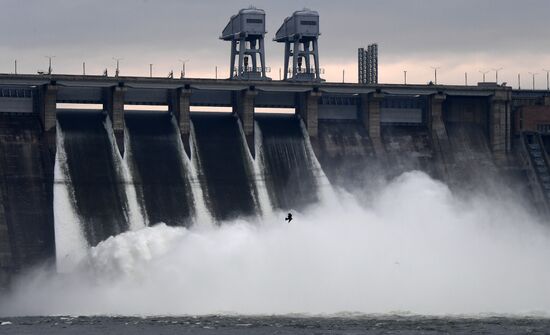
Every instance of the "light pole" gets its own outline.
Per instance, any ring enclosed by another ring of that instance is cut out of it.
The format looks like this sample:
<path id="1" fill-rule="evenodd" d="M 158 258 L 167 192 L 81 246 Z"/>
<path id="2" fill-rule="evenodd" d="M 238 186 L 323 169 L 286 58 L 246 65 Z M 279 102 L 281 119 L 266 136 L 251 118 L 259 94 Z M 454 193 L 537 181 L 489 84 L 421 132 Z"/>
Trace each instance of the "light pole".
<path id="1" fill-rule="evenodd" d="M 45 56 L 45 58 L 48 58 L 49 62 L 48 70 L 48 74 L 52 74 L 52 59 L 56 57 L 54 56 Z"/>
<path id="2" fill-rule="evenodd" d="M 120 60 L 124 59 L 123 58 L 119 58 L 113 57 L 112 59 L 116 61 L 116 64 L 115 77 L 118 77 L 119 75 L 119 64 Z"/>
<path id="3" fill-rule="evenodd" d="M 151 62 L 149 65 L 150 78 L 154 77 L 153 76 L 153 65 Z"/>
<path id="4" fill-rule="evenodd" d="M 537 73 L 530 72 L 528 73 L 532 75 L 532 89 L 535 90 L 535 76 L 539 74 Z"/>
<path id="5" fill-rule="evenodd" d="M 217 81 L 218 77 L 218 68 L 219 67 L 215 66 L 215 78 Z"/>
<path id="6" fill-rule="evenodd" d="M 181 79 L 185 78 L 186 72 L 186 63 L 190 60 L 188 59 L 184 59 L 186 60 L 179 59 L 179 60 L 182 64 L 182 68 L 180 76 Z"/>
<path id="7" fill-rule="evenodd" d="M 14 74 L 17 74 L 17 59 L 15 59 L 14 66 Z"/>
<path id="8" fill-rule="evenodd" d="M 546 72 L 547 89 L 549 92 L 550 90 L 550 70 L 543 69 L 542 71 Z"/>
<path id="9" fill-rule="evenodd" d="M 495 78 L 497 85 L 498 83 L 498 75 L 499 71 L 503 69 L 502 66 L 501 68 L 493 69 L 491 70 L 495 71 Z"/>
<path id="10" fill-rule="evenodd" d="M 437 70 L 441 68 L 439 67 L 431 67 L 434 71 L 434 82 L 437 86 Z"/>
<path id="11" fill-rule="evenodd" d="M 82 64 L 83 74 L 84 77 L 86 74 L 86 65 L 84 61 Z"/>
<path id="12" fill-rule="evenodd" d="M 404 72 L 404 85 L 407 85 L 407 70 L 402 71 Z"/>
<path id="13" fill-rule="evenodd" d="M 342 83 L 346 82 L 345 81 L 345 69 L 343 69 L 342 72 Z"/>
<path id="14" fill-rule="evenodd" d="M 486 81 L 486 74 L 490 72 L 491 71 L 487 71 L 479 70 L 479 73 L 482 73 L 483 77 L 482 76 L 483 80 L 483 83 L 487 82 Z"/>
<path id="15" fill-rule="evenodd" d="M 464 74 L 465 82 L 465 86 L 469 85 L 468 84 L 468 76 L 466 71 Z"/>
<path id="16" fill-rule="evenodd" d="M 519 72 L 517 77 L 518 79 L 518 89 L 521 90 L 521 76 Z"/>

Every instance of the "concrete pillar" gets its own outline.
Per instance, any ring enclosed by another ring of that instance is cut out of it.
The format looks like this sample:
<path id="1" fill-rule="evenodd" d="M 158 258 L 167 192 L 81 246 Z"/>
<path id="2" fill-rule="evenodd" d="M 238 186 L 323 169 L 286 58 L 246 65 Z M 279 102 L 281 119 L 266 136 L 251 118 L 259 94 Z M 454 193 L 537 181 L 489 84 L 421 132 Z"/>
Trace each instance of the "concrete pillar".
<path id="1" fill-rule="evenodd" d="M 104 96 L 104 109 L 106 110 L 111 121 L 114 134 L 116 141 L 117 146 L 122 156 L 124 155 L 124 130 L 125 126 L 124 115 L 124 94 L 126 90 L 122 83 L 118 83 L 120 85 L 106 88 Z"/>
<path id="2" fill-rule="evenodd" d="M 446 129 L 443 108 L 443 104 L 446 99 L 446 94 L 438 93 L 428 97 L 428 114 L 427 119 L 428 127 L 430 131 L 434 149 L 435 155 L 441 159 L 442 164 L 440 172 L 445 176 L 447 175 L 447 168 L 451 166 L 453 162 L 451 151 L 452 150 Z"/>
<path id="3" fill-rule="evenodd" d="M 58 87 L 53 82 L 45 85 L 37 89 L 36 102 L 37 110 L 43 129 L 43 135 L 42 139 L 44 147 L 48 152 L 48 158 L 53 162 L 55 158 L 56 150 L 56 113 L 57 95 Z"/>
<path id="4" fill-rule="evenodd" d="M 10 275 L 13 271 L 11 248 L 8 231 L 7 221 L 5 215 L 3 196 L 2 191 L 0 191 L 0 293 L 5 289 L 7 289 L 9 283 Z M 0 177 L 4 178 L 3 177 L 1 170 L 0 172 Z"/>
<path id="5" fill-rule="evenodd" d="M 56 116 L 57 86 L 54 84 L 47 84 L 43 86 L 42 91 L 40 95 L 39 110 L 40 108 L 40 119 L 43 126 L 43 130 L 46 132 L 53 131 L 55 132 L 56 122 Z"/>
<path id="6" fill-rule="evenodd" d="M 190 104 L 191 90 L 188 88 L 180 88 L 170 91 L 169 108 L 170 113 L 174 116 L 177 122 L 180 133 L 186 154 L 190 157 L 191 153 L 190 148 L 189 135 L 190 137 Z"/>
<path id="7" fill-rule="evenodd" d="M 321 96 L 321 92 L 315 91 L 309 91 L 300 95 L 297 112 L 304 122 L 307 131 L 310 138 L 316 138 L 318 135 L 318 103 Z"/>
<path id="8" fill-rule="evenodd" d="M 507 90 L 506 89 L 495 91 L 494 95 L 490 98 L 489 132 L 489 142 L 494 158 L 497 163 L 505 161 L 507 153 L 510 151 L 511 147 L 510 121 L 511 109 L 511 90 Z"/>
<path id="9" fill-rule="evenodd" d="M 250 88 L 237 93 L 233 108 L 234 111 L 240 119 L 250 153 L 255 157 L 254 132 L 254 114 L 255 98 L 258 92 L 252 88 Z"/>
<path id="10" fill-rule="evenodd" d="M 446 130 L 443 113 L 443 104 L 446 99 L 446 94 L 435 94 L 429 97 L 429 110 L 428 125 L 430 129 L 432 136 L 433 140 L 436 142 L 435 145 L 440 146 L 442 150 L 446 150 L 451 149 L 448 147 L 449 143 L 448 136 Z"/>
<path id="11" fill-rule="evenodd" d="M 373 92 L 373 93 L 360 95 L 359 118 L 368 132 L 372 144 L 376 154 L 382 154 L 384 151 L 381 138 L 381 109 L 380 105 L 384 97 L 383 93 Z"/>

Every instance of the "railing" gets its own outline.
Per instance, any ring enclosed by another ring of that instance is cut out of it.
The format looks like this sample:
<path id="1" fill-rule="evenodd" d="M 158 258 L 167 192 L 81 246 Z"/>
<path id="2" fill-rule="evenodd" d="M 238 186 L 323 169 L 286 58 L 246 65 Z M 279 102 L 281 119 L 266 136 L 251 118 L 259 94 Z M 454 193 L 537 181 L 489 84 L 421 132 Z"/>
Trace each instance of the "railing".
<path id="1" fill-rule="evenodd" d="M 0 91 L 0 97 L 22 98 L 28 98 L 32 97 L 32 91 L 31 89 L 19 88 L 1 88 Z"/>
<path id="2" fill-rule="evenodd" d="M 522 135 L 522 156 L 527 169 L 530 182 L 535 198 L 535 199 L 546 212 L 550 214 L 550 179 L 549 162 L 543 146 L 540 137 L 537 133 L 523 132 Z"/>
<path id="3" fill-rule="evenodd" d="M 298 71 L 295 73 L 301 73 L 299 74 L 308 73 L 314 74 L 316 73 L 315 68 L 313 68 L 313 67 L 309 69 L 309 72 L 307 68 L 298 68 Z M 325 70 L 324 68 L 320 68 L 319 71 L 320 74 L 325 74 Z M 289 67 L 288 73 L 291 74 L 293 73 L 293 70 L 290 68 Z"/>
<path id="4" fill-rule="evenodd" d="M 262 68 L 257 66 L 255 72 L 253 67 L 243 67 L 243 73 L 252 72 L 250 73 L 257 72 L 255 73 L 260 73 L 262 72 Z M 271 72 L 271 68 L 269 67 L 265 67 L 266 74 Z M 234 74 L 235 76 L 238 75 L 238 68 L 234 70 Z"/>

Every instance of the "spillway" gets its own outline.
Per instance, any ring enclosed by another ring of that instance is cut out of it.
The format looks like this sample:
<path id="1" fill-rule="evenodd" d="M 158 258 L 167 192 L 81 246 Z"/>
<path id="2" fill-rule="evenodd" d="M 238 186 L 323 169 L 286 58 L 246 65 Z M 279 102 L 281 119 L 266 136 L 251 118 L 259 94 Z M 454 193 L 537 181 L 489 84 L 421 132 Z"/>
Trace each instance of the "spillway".
<path id="1" fill-rule="evenodd" d="M 378 164 L 372 144 L 365 128 L 359 121 L 353 120 L 319 120 L 318 153 L 318 159 L 323 169 L 331 183 L 340 186 L 350 189 L 363 189 L 376 180 L 380 165 Z"/>
<path id="2" fill-rule="evenodd" d="M 265 167 L 265 179 L 273 206 L 282 209 L 300 209 L 319 200 L 318 188 L 320 171 L 316 163 L 316 159 L 312 151 L 308 146 L 307 140 L 301 125 L 301 121 L 296 115 L 266 115 L 257 117 L 257 124 L 261 132 L 262 150 L 259 154 Z"/>
<path id="3" fill-rule="evenodd" d="M 127 160 L 134 180 L 138 201 L 148 224 L 155 224 L 161 222 L 175 226 L 191 226 L 194 214 L 194 201 L 188 174 L 185 166 L 180 148 L 181 142 L 180 136 L 172 121 L 172 116 L 164 112 L 137 111 L 125 113 L 125 120 L 128 133 L 126 147 Z"/>
<path id="4" fill-rule="evenodd" d="M 76 213 L 79 217 L 82 230 L 88 244 L 93 246 L 110 236 L 116 235 L 128 229 L 128 204 L 125 191 L 125 182 L 120 164 L 116 159 L 116 154 L 110 141 L 104 124 L 106 115 L 99 111 L 63 111 L 58 113 L 58 123 L 63 134 L 63 145 L 66 156 L 66 161 Z"/>
<path id="5" fill-rule="evenodd" d="M 389 177 L 392 178 L 404 172 L 415 170 L 420 170 L 425 172 L 436 178 L 441 178 L 441 173 L 437 168 L 437 164 L 435 164 L 435 155 L 431 141 L 431 137 L 427 128 L 423 126 L 393 126 L 382 126 L 381 135 L 385 151 L 387 155 L 387 172 Z"/>
<path id="6" fill-rule="evenodd" d="M 493 160 L 492 154 L 488 144 L 488 138 L 484 130 L 482 125 L 473 123 L 449 122 L 446 127 L 451 147 L 452 166 L 450 166 L 450 178 L 449 182 L 453 184 L 458 184 L 464 187 L 471 187 L 477 185 L 483 184 L 490 179 L 495 180 L 498 178 L 498 172 Z"/>
<path id="7" fill-rule="evenodd" d="M 195 133 L 197 151 L 192 159 L 198 159 L 199 177 L 204 190 L 207 205 L 216 220 L 222 220 L 231 219 L 241 215 L 247 216 L 256 214 L 256 190 L 253 172 L 243 140 L 238 121 L 233 115 L 220 113 L 198 113 L 191 116 Z"/>

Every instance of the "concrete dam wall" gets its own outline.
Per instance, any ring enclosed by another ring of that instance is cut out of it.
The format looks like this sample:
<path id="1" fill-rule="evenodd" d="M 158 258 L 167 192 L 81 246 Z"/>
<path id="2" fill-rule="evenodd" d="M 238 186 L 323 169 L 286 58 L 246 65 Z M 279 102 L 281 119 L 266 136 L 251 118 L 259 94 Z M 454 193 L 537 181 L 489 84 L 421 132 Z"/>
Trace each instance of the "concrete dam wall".
<path id="1" fill-rule="evenodd" d="M 522 114 L 522 103 L 544 109 L 549 102 L 538 95 L 523 95 L 514 101 L 510 89 L 498 87 L 478 88 L 449 87 L 447 96 L 442 88 L 420 87 L 339 87 L 333 86 L 310 88 L 282 83 L 262 89 L 236 82 L 199 82 L 172 90 L 158 87 L 144 95 L 145 88 L 126 86 L 122 83 L 104 88 L 95 86 L 71 88 L 68 80 L 63 86 L 52 83 L 41 86 L 35 96 L 25 94 L 22 99 L 34 99 L 34 109 L 0 114 L 0 284 L 5 285 L 11 276 L 45 260 L 56 261 L 59 269 L 76 261 L 79 255 L 111 236 L 161 222 L 171 226 L 189 227 L 206 223 L 218 224 L 243 217 L 259 217 L 271 211 L 301 211 L 322 200 L 326 191 L 336 187 L 352 191 L 376 190 L 378 185 L 410 170 L 420 170 L 460 191 L 488 188 L 494 183 L 509 185 L 512 191 L 542 213 L 547 213 L 550 200 L 550 143 L 548 136 L 535 131 L 531 136 L 523 131 L 523 125 L 541 126 L 535 122 L 528 122 L 529 110 Z M 57 110 L 58 102 L 103 103 L 103 110 Z M 124 111 L 124 105 L 135 104 L 168 105 L 168 111 Z M 233 113 L 190 112 L 191 104 L 198 106 L 233 106 Z M 295 108 L 294 114 L 256 113 L 256 107 Z"/>
<path id="2" fill-rule="evenodd" d="M 318 138 L 309 138 L 302 120 L 298 115 L 257 115 L 254 128 L 256 140 L 254 154 L 250 151 L 242 125 L 236 115 L 227 113 L 197 113 L 191 115 L 191 137 L 182 137 L 172 114 L 165 112 L 138 111 L 125 113 L 124 157 L 119 151 L 109 118 L 104 111 L 58 111 L 57 162 L 64 178 L 53 180 L 53 162 L 37 116 L 6 116 L 2 117 L 2 191 L 1 224 L 0 257 L 4 276 L 46 259 L 55 260 L 55 243 L 64 244 L 63 238 L 54 239 L 54 211 L 63 211 L 52 198 L 53 183 L 65 183 L 75 215 L 73 225 L 80 229 L 86 247 L 93 246 L 113 235 L 138 227 L 163 222 L 169 225 L 189 227 L 197 222 L 197 205 L 203 203 L 212 221 L 219 222 L 243 216 L 262 215 L 262 209 L 267 207 L 284 210 L 301 210 L 319 200 L 321 187 L 327 177 L 331 184 L 349 189 L 371 187 L 377 180 L 391 178 L 408 170 L 421 170 L 437 178 L 451 182 L 468 184 L 479 180 L 468 180 L 476 170 L 484 171 L 483 175 L 498 174 L 482 128 L 472 123 L 447 123 L 445 127 L 451 149 L 443 158 L 434 145 L 428 126 L 382 126 L 380 141 L 383 152 L 376 152 L 372 139 L 360 121 L 320 120 Z M 71 247 L 58 245 L 57 259 L 63 256 L 60 252 Z M 57 234 L 64 233 L 57 226 Z"/>
<path id="3" fill-rule="evenodd" d="M 0 280 L 5 284 L 8 279 L 8 274 L 17 272 L 46 260 L 55 260 L 54 231 L 53 193 L 54 177 L 54 160 L 42 135 L 40 121 L 34 116 L 24 116 L 0 115 Z"/>
<path id="4" fill-rule="evenodd" d="M 135 112 L 136 113 L 126 113 L 125 119 L 128 132 L 126 138 L 125 149 L 125 157 L 129 163 L 132 180 L 136 190 L 138 202 L 141 212 L 147 223 L 163 222 L 170 225 L 190 226 L 194 215 L 194 201 L 191 189 L 191 178 L 186 168 L 187 158 L 183 156 L 179 150 L 181 139 L 172 121 L 171 116 L 167 114 Z"/>

